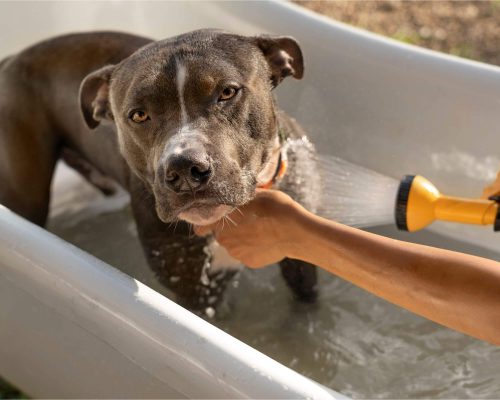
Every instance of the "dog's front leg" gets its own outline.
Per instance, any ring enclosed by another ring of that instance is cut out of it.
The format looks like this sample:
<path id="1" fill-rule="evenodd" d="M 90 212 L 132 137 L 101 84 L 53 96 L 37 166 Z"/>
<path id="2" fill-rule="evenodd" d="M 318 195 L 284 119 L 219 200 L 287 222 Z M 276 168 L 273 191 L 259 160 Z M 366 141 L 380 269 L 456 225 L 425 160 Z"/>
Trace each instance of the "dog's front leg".
<path id="1" fill-rule="evenodd" d="M 293 293 L 297 300 L 305 302 L 314 302 L 317 297 L 317 275 L 316 266 L 300 260 L 285 258 L 279 263 L 282 275 L 290 288 L 292 289 Z"/>
<path id="2" fill-rule="evenodd" d="M 225 286 L 231 275 L 223 272 L 215 274 L 210 273 L 211 256 L 207 238 L 198 237 L 193 234 L 192 229 L 187 223 L 180 221 L 169 224 L 163 223 L 158 217 L 155 210 L 154 197 L 142 184 L 134 184 L 135 187 L 131 191 L 131 204 L 140 240 L 149 264 L 161 283 L 172 291 L 176 296 L 176 301 L 181 305 L 194 311 L 210 313 L 209 308 L 215 309 L 222 296 Z"/>

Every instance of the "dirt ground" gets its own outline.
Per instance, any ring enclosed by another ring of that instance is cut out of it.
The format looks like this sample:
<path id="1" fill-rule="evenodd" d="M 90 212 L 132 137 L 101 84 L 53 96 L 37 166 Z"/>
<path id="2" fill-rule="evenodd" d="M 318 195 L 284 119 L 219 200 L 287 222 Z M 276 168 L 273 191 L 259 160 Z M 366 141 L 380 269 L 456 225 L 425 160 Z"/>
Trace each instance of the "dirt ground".
<path id="1" fill-rule="evenodd" d="M 323 14 L 340 21 L 408 43 L 500 66 L 500 0 L 484 1 L 380 1 L 295 1 L 296 3 L 316 12 Z"/>

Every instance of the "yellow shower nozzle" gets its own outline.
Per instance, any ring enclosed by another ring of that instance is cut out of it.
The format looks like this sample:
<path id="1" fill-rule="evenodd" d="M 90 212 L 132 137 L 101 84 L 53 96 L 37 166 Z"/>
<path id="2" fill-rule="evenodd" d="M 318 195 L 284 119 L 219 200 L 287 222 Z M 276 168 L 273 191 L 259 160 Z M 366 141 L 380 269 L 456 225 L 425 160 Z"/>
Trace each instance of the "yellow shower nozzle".
<path id="1" fill-rule="evenodd" d="M 492 225 L 495 231 L 500 230 L 500 211 L 497 200 L 469 199 L 442 195 L 430 181 L 419 175 L 407 175 L 401 180 L 397 195 L 395 211 L 397 229 L 413 232 L 424 228 L 436 220 L 449 221 L 467 224 L 486 225 Z"/>

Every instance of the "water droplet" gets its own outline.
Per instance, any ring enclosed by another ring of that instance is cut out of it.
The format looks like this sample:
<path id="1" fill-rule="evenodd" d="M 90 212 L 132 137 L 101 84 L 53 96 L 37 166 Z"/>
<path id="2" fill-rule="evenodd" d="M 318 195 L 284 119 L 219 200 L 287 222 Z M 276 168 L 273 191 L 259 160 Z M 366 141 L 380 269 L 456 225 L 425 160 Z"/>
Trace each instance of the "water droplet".
<path id="1" fill-rule="evenodd" d="M 208 307 L 205 309 L 205 313 L 208 318 L 213 318 L 215 314 L 215 312 L 214 308 L 210 307 Z"/>

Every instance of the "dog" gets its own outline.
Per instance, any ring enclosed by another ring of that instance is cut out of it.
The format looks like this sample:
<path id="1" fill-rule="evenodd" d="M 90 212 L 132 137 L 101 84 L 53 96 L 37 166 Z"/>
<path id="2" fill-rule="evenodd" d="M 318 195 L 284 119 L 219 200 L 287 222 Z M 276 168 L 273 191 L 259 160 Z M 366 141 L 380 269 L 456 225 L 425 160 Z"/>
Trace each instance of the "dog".
<path id="1" fill-rule="evenodd" d="M 203 310 L 217 305 L 231 272 L 209 268 L 215 261 L 209 245 L 214 239 L 193 237 L 189 224 L 209 224 L 224 218 L 229 212 L 251 200 L 257 186 L 281 188 L 312 211 L 316 206 L 310 192 L 319 190 L 318 182 L 311 187 L 311 171 L 314 149 L 297 123 L 276 107 L 272 90 L 286 77 L 302 78 L 304 69 L 302 52 L 297 42 L 291 37 L 263 36 L 247 37 L 219 30 L 202 29 L 159 41 L 123 33 L 100 32 L 65 35 L 44 41 L 0 62 L 0 203 L 42 227 L 48 216 L 51 180 L 57 160 L 61 158 L 107 195 L 113 193 L 116 183 L 128 190 L 140 240 L 149 263 L 163 284 L 172 290 L 180 304 L 194 310 Z M 286 259 L 280 263 L 283 276 L 297 298 L 304 301 L 313 301 L 317 296 L 315 267 L 302 261 Z M 283 176 L 286 157 L 287 173 Z"/>

